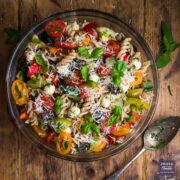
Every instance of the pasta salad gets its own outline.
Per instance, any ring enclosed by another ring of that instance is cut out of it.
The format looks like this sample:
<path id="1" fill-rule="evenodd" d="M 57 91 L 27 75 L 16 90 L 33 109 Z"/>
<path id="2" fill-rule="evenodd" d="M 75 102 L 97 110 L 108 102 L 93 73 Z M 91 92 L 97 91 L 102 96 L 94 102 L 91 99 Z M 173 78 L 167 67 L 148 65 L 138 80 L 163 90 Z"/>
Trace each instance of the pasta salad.
<path id="1" fill-rule="evenodd" d="M 121 144 L 124 139 L 141 120 L 144 112 L 150 108 L 152 96 L 153 83 L 146 77 L 150 63 L 149 61 L 142 62 L 141 55 L 131 42 L 131 38 L 127 37 L 122 33 L 116 32 L 109 27 L 101 26 L 93 22 L 66 22 L 59 20 L 52 20 L 46 24 L 42 33 L 33 35 L 31 42 L 28 43 L 23 55 L 19 60 L 16 77 L 12 84 L 12 95 L 16 103 L 19 107 L 19 118 L 32 127 L 37 135 L 45 139 L 48 143 L 52 143 L 59 154 L 65 155 L 70 153 L 89 152 L 99 152 L 113 144 Z"/>

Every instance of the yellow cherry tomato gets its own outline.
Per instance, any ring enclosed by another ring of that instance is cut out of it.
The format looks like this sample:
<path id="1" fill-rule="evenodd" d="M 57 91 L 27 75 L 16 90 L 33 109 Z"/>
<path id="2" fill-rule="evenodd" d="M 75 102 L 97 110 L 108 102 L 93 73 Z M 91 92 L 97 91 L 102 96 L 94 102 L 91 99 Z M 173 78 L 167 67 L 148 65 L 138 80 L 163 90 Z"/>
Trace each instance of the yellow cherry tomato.
<path id="1" fill-rule="evenodd" d="M 121 126 L 117 127 L 114 131 L 113 129 L 112 133 L 115 137 L 116 136 L 123 136 L 129 134 L 131 129 L 127 126 Z"/>
<path id="2" fill-rule="evenodd" d="M 61 132 L 57 138 L 56 143 L 56 148 L 57 152 L 63 155 L 65 155 L 69 153 L 70 153 L 72 146 L 72 138 L 70 133 L 65 132 Z"/>
<path id="3" fill-rule="evenodd" d="M 25 104 L 28 99 L 29 95 L 28 93 L 28 89 L 26 85 L 23 81 L 19 80 L 15 80 L 12 84 L 11 90 L 12 92 L 13 97 L 16 103 L 16 104 L 21 105 Z"/>
<path id="4" fill-rule="evenodd" d="M 132 81 L 131 84 L 132 86 L 136 86 L 141 84 L 143 79 L 142 72 L 138 71 L 136 71 L 135 73 L 134 71 L 135 81 Z"/>
<path id="5" fill-rule="evenodd" d="M 96 144 L 91 145 L 91 151 L 95 152 L 99 152 L 103 150 L 105 148 L 106 144 L 107 143 L 103 140 L 98 143 L 94 143 Z"/>
<path id="6" fill-rule="evenodd" d="M 86 35 L 84 41 L 83 42 L 83 46 L 85 46 L 89 45 L 89 44 L 91 40 L 89 36 L 90 35 Z"/>

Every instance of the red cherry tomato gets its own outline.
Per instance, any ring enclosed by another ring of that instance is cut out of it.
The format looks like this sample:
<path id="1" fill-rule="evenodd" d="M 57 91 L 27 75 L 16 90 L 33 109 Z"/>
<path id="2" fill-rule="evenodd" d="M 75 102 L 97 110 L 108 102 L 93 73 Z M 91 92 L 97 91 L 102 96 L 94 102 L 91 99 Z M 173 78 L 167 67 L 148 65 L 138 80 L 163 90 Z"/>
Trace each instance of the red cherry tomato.
<path id="1" fill-rule="evenodd" d="M 116 140 L 116 138 L 110 135 L 108 135 L 108 140 L 109 144 L 115 144 Z"/>
<path id="2" fill-rule="evenodd" d="M 85 31 L 89 34 L 92 35 L 97 41 L 99 38 L 99 36 L 96 30 L 95 29 L 97 26 L 98 25 L 94 23 L 90 23 L 86 25 L 85 25 L 83 29 Z"/>
<path id="3" fill-rule="evenodd" d="M 87 91 L 83 90 L 82 90 L 80 94 L 80 98 L 82 99 L 86 99 L 88 96 L 88 95 Z"/>
<path id="4" fill-rule="evenodd" d="M 53 110 L 54 106 L 54 104 L 53 100 L 49 97 L 45 96 L 41 96 L 41 98 L 40 98 L 43 103 L 44 107 L 50 110 Z"/>
<path id="5" fill-rule="evenodd" d="M 56 21 L 51 21 L 46 24 L 45 26 L 45 30 L 49 36 L 53 37 L 54 38 L 61 37 L 59 36 L 63 35 L 66 29 L 65 27 L 65 23 L 63 21 L 59 20 L 54 20 Z"/>
<path id="6" fill-rule="evenodd" d="M 135 125 L 135 123 L 133 122 L 128 122 L 127 124 L 129 128 L 133 128 Z"/>
<path id="7" fill-rule="evenodd" d="M 106 45 L 104 56 L 107 57 L 117 56 L 117 55 L 119 52 L 121 47 L 119 43 L 115 40 L 111 40 L 107 41 L 107 47 Z"/>
<path id="8" fill-rule="evenodd" d="M 37 61 L 33 61 L 29 67 L 28 69 L 27 76 L 28 77 L 32 77 L 30 76 L 35 75 L 39 73 L 40 71 L 40 66 L 35 62 Z"/>
<path id="9" fill-rule="evenodd" d="M 74 71 L 71 75 L 70 79 L 69 80 L 65 79 L 64 78 L 65 83 L 69 85 L 70 86 L 78 86 L 82 85 L 83 81 L 82 80 L 79 72 L 78 71 Z"/>
<path id="10" fill-rule="evenodd" d="M 139 113 L 133 112 L 132 111 L 133 122 L 135 122 L 141 119 L 141 115 L 137 114 Z"/>
<path id="11" fill-rule="evenodd" d="M 128 61 L 129 59 L 129 53 L 126 53 L 123 58 L 124 61 Z"/>
<path id="12" fill-rule="evenodd" d="M 100 76 L 105 77 L 109 75 L 110 73 L 110 69 L 104 66 L 101 66 L 97 68 L 97 71 Z"/>
<path id="13" fill-rule="evenodd" d="M 78 45 L 76 43 L 72 42 L 56 41 L 55 42 L 55 46 L 58 47 L 68 49 L 73 49 L 78 48 Z"/>
<path id="14" fill-rule="evenodd" d="M 48 130 L 47 135 L 47 142 L 50 144 L 53 142 L 54 138 L 56 135 L 56 133 L 54 131 L 50 130 Z"/>

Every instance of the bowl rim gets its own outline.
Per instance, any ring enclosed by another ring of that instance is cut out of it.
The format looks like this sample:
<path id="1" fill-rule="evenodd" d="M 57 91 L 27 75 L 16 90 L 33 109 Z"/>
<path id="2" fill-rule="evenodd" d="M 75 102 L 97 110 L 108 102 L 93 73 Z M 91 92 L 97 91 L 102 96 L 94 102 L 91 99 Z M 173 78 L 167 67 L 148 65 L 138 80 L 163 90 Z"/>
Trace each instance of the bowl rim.
<path id="1" fill-rule="evenodd" d="M 10 85 L 8 82 L 10 74 L 11 67 L 14 60 L 17 54 L 19 49 L 28 36 L 42 24 L 43 24 L 47 21 L 49 21 L 54 18 L 57 18 L 58 16 L 67 15 L 71 12 L 71 16 L 77 16 L 79 15 L 75 13 L 88 13 L 84 15 L 86 15 L 92 17 L 105 18 L 101 16 L 105 16 L 114 19 L 114 20 L 119 22 L 125 26 L 130 31 L 133 33 L 133 36 L 136 36 L 136 40 L 141 41 L 140 45 L 143 44 L 144 51 L 146 49 L 151 57 L 151 59 L 150 60 L 155 71 L 155 74 L 153 74 L 153 78 L 154 80 L 155 78 L 156 82 L 155 96 L 153 104 L 147 114 L 146 121 L 145 125 L 140 129 L 138 131 L 135 137 L 124 147 L 120 149 L 119 147 L 113 150 L 109 153 L 106 153 L 106 155 L 93 158 L 92 157 L 84 159 L 85 158 L 77 157 L 72 157 L 60 155 L 56 152 L 56 153 L 52 152 L 46 145 L 44 145 L 39 141 L 35 138 L 31 139 L 33 136 L 25 132 L 18 123 L 14 122 L 20 131 L 25 137 L 42 150 L 48 154 L 55 157 L 66 160 L 78 162 L 84 162 L 95 161 L 107 158 L 111 156 L 113 156 L 123 151 L 129 147 L 138 137 L 140 137 L 145 130 L 149 124 L 154 115 L 158 103 L 159 95 L 159 77 L 157 68 L 155 63 L 155 59 L 152 52 L 150 48 L 143 37 L 142 37 L 138 31 L 118 17 L 109 13 L 93 9 L 73 9 L 71 10 L 67 10 L 53 14 L 45 18 L 44 18 L 31 27 L 25 34 L 17 45 L 13 53 L 9 62 L 9 64 L 6 71 L 6 94 L 8 102 L 8 107 L 10 111 L 12 118 L 16 120 L 17 121 L 16 117 L 13 110 L 10 98 L 11 94 L 9 90 L 11 89 Z M 91 13 L 95 13 L 96 15 L 90 14 Z M 96 16 L 97 14 L 100 16 Z"/>

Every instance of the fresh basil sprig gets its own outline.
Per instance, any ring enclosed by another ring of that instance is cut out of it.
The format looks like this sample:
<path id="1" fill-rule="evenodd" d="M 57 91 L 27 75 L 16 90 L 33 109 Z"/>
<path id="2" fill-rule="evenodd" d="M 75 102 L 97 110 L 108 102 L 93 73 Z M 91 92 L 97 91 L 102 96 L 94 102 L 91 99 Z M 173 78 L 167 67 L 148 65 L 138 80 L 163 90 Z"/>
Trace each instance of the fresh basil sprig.
<path id="1" fill-rule="evenodd" d="M 112 71 L 111 75 L 113 79 L 113 82 L 116 87 L 120 87 L 119 86 L 121 82 L 121 77 L 123 76 L 126 69 L 126 63 L 125 65 L 124 61 L 116 61 L 116 62 Z"/>
<path id="2" fill-rule="evenodd" d="M 54 110 L 57 116 L 61 111 L 62 100 L 61 96 L 57 96 L 55 100 L 54 106 Z"/>
<path id="3" fill-rule="evenodd" d="M 36 63 L 42 66 L 43 73 L 44 73 L 48 72 L 48 68 L 47 64 L 41 55 L 37 54 L 34 56 L 34 58 L 36 61 Z"/>
<path id="4" fill-rule="evenodd" d="M 18 42 L 20 39 L 22 35 L 21 32 L 18 31 L 18 30 L 8 27 L 9 28 L 4 28 L 4 32 L 7 34 L 8 38 L 8 40 L 12 43 Z"/>
<path id="5" fill-rule="evenodd" d="M 103 55 L 104 51 L 104 49 L 102 48 L 95 48 L 92 52 L 92 53 L 89 52 L 87 48 L 83 47 L 79 48 L 78 47 L 78 52 L 81 56 L 89 59 L 94 58 L 99 58 Z"/>
<path id="6" fill-rule="evenodd" d="M 82 66 L 81 71 L 81 75 L 84 81 L 86 82 L 88 79 L 88 68 L 86 66 Z"/>
<path id="7" fill-rule="evenodd" d="M 109 118 L 108 123 L 108 125 L 113 125 L 117 123 L 118 123 L 119 120 L 122 114 L 122 108 L 119 106 L 115 106 L 114 110 L 113 111 L 113 115 Z"/>
<path id="8" fill-rule="evenodd" d="M 84 134 L 86 134 L 91 131 L 96 132 L 94 133 L 98 134 L 100 133 L 100 129 L 99 129 L 98 125 L 96 125 L 93 121 L 93 117 L 92 116 L 88 116 L 86 119 L 86 123 L 81 126 L 81 132 Z"/>
<path id="9" fill-rule="evenodd" d="M 163 34 L 163 38 L 162 41 L 164 50 L 163 54 L 159 56 L 156 62 L 157 67 L 160 68 L 164 67 L 169 63 L 171 58 L 171 54 L 176 48 L 180 46 L 180 43 L 175 42 L 173 39 L 172 33 L 169 28 L 165 22 L 162 22 L 161 25 L 161 29 Z"/>

